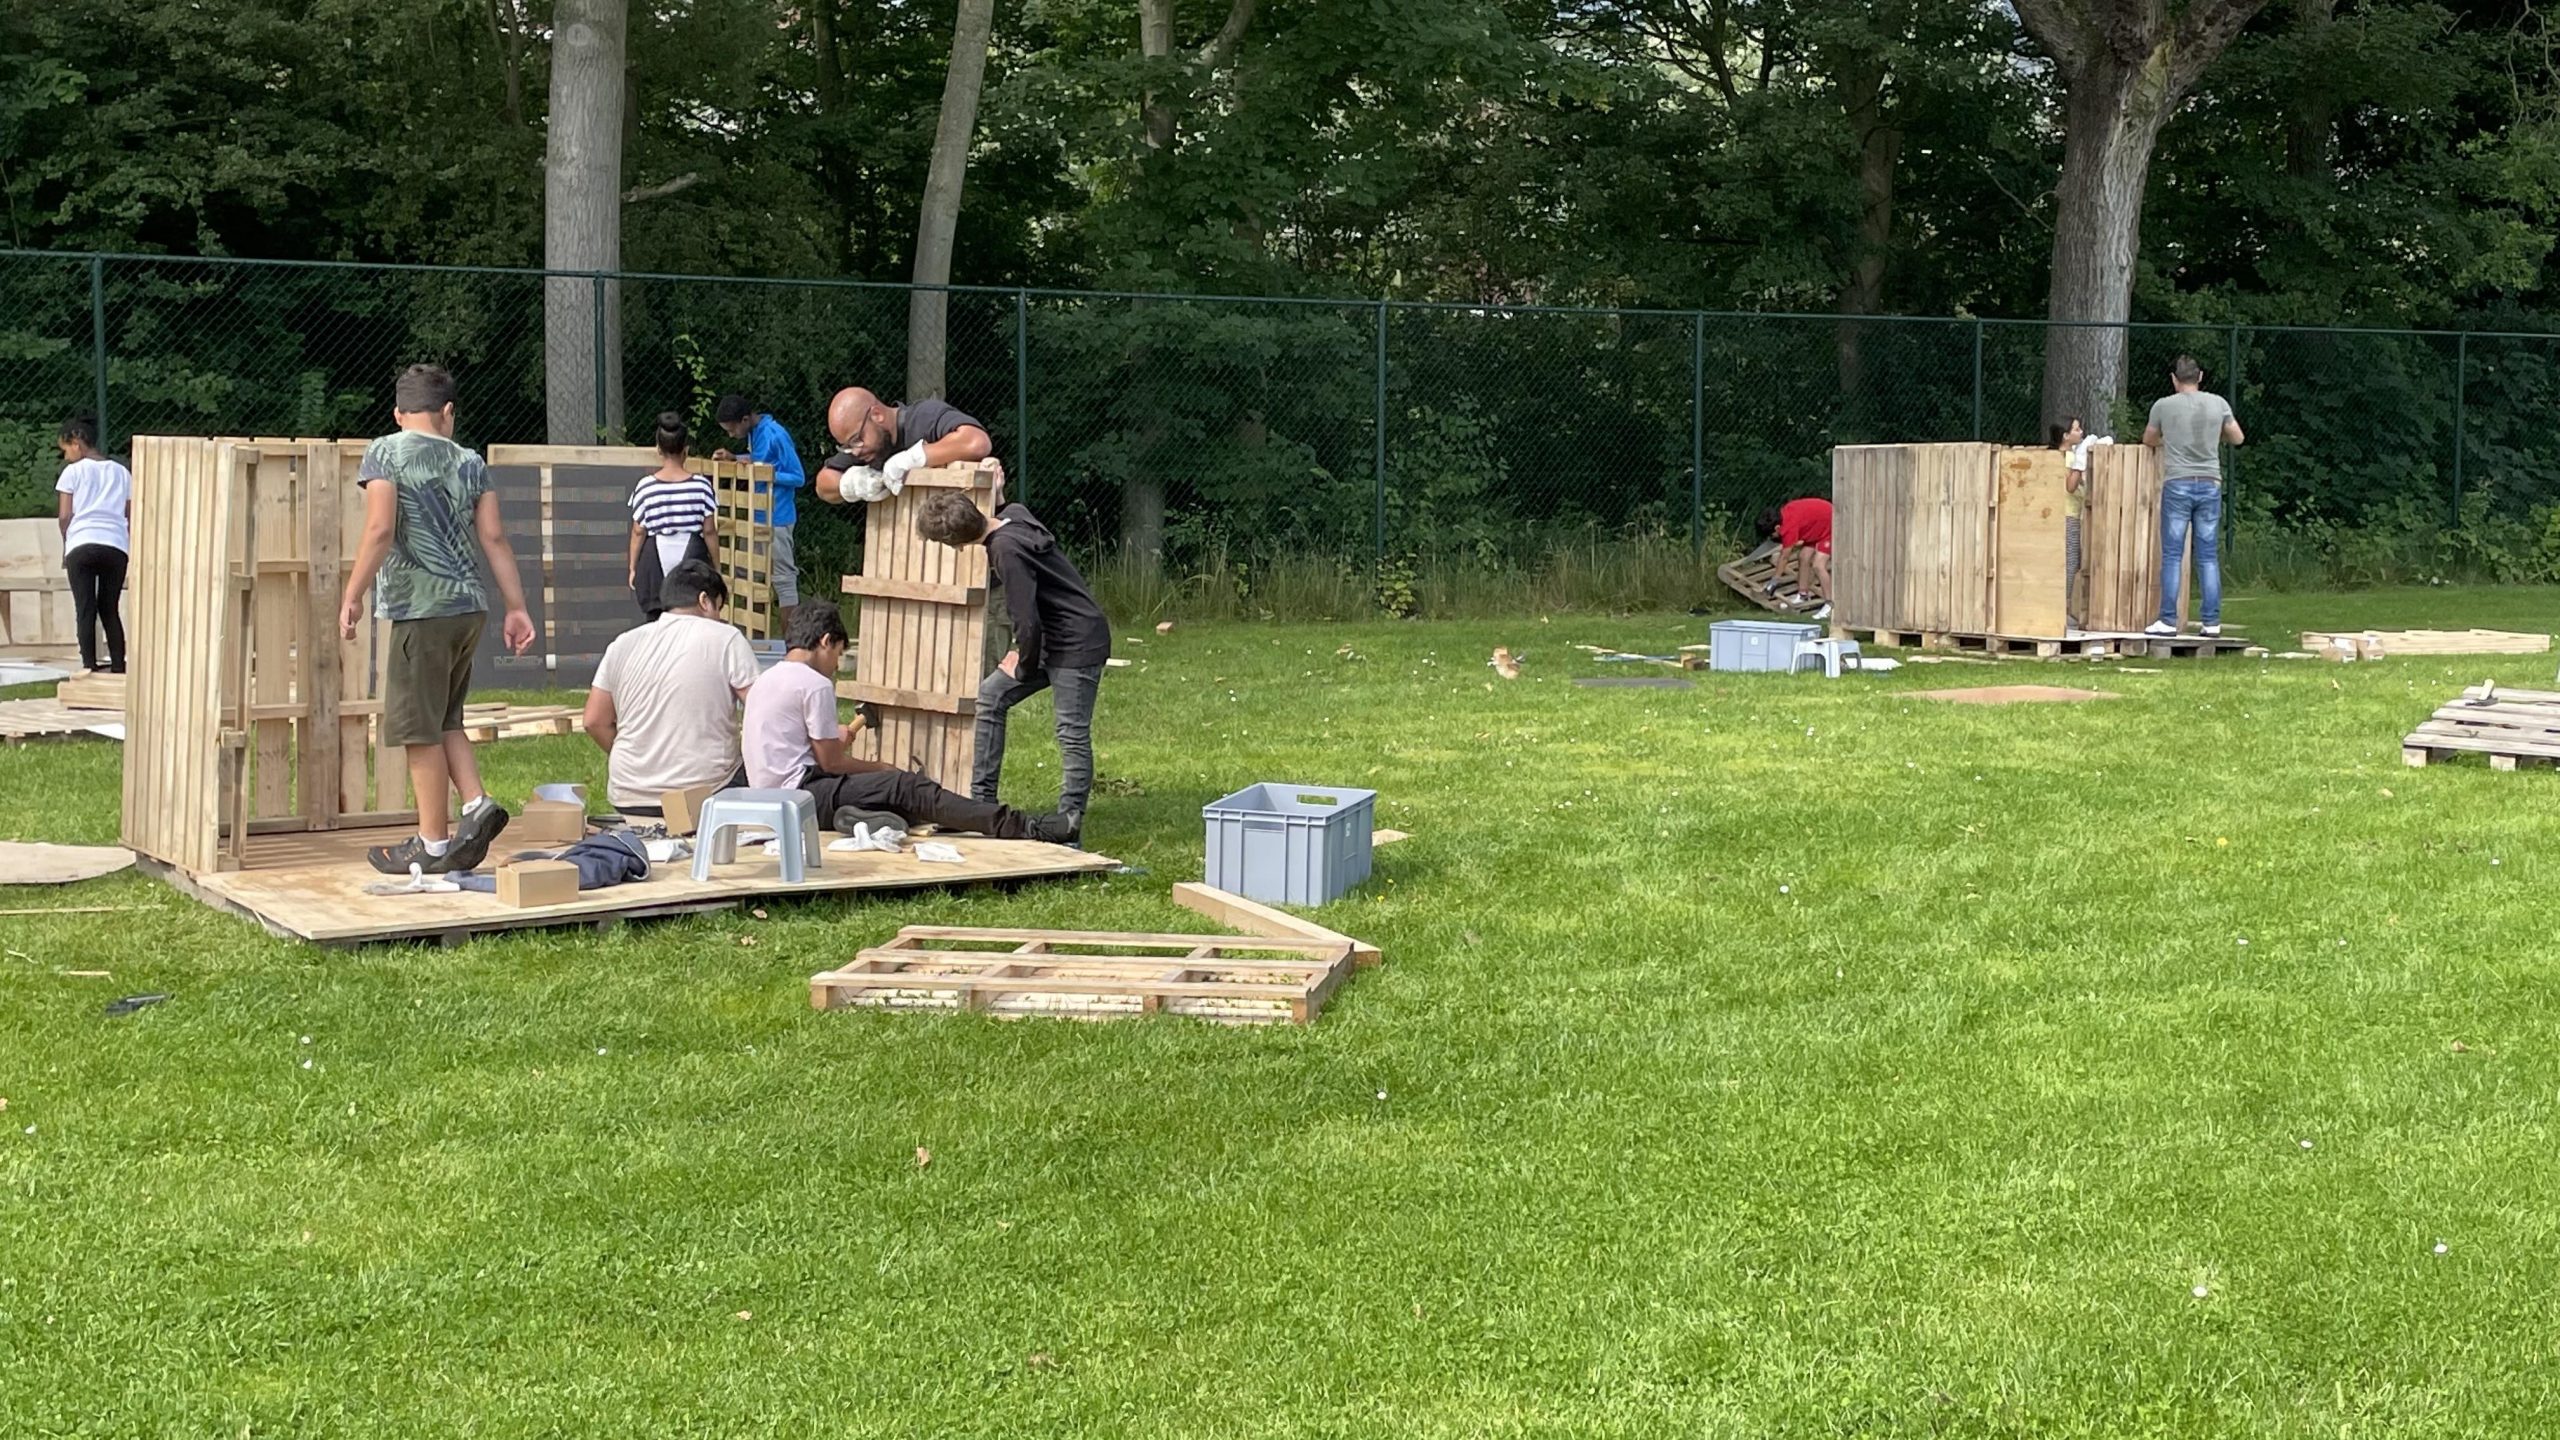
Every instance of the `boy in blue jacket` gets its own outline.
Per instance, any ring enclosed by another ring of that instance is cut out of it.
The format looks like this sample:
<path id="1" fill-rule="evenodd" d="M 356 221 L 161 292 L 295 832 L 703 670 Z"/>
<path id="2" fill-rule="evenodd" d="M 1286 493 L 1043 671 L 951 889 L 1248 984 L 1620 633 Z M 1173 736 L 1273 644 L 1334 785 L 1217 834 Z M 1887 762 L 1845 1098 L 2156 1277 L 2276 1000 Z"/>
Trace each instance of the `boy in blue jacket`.
<path id="1" fill-rule="evenodd" d="M 743 393 L 730 393 L 719 400 L 715 418 L 727 435 L 748 442 L 743 457 L 724 449 L 715 452 L 714 459 L 742 458 L 772 467 L 774 494 L 771 516 L 772 538 L 770 581 L 778 610 L 786 611 L 798 603 L 795 535 L 797 491 L 807 483 L 802 461 L 786 428 Z"/>

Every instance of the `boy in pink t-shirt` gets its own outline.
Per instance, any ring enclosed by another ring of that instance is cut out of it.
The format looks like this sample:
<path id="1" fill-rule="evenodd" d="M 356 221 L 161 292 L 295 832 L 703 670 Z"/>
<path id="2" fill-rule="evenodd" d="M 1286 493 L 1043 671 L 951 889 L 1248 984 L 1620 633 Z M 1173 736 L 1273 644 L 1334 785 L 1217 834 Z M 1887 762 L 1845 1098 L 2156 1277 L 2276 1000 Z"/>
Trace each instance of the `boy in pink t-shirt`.
<path id="1" fill-rule="evenodd" d="M 849 834 L 856 823 L 878 825 L 885 816 L 949 831 L 973 831 L 997 838 L 1067 842 L 1075 825 L 1064 815 L 1030 816 L 1001 804 L 977 801 L 945 789 L 922 775 L 851 755 L 838 716 L 833 680 L 850 642 L 837 606 L 815 600 L 792 608 L 786 624 L 787 657 L 759 678 L 747 694 L 742 722 L 742 751 L 750 785 L 759 788 L 803 788 L 814 796 L 821 820 Z"/>

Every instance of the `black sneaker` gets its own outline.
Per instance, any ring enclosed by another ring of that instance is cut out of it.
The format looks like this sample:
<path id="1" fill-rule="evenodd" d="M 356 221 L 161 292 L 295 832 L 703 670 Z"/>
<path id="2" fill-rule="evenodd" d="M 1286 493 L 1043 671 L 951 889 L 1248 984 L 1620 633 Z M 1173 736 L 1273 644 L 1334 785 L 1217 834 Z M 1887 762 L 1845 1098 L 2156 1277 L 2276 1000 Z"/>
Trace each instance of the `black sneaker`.
<path id="1" fill-rule="evenodd" d="M 886 830 L 905 831 L 911 828 L 903 818 L 889 812 L 853 806 L 843 806 L 835 812 L 831 825 L 840 835 L 852 836 L 858 826 L 867 826 L 874 834 Z"/>
<path id="2" fill-rule="evenodd" d="M 511 818 L 510 812 L 493 800 L 475 809 L 466 807 L 457 823 L 453 842 L 444 858 L 447 870 L 460 872 L 476 869 L 486 857 L 491 845 L 505 829 Z"/>
<path id="3" fill-rule="evenodd" d="M 370 847 L 367 852 L 368 861 L 378 872 L 393 876 L 408 876 L 413 867 L 424 874 L 442 874 L 459 867 L 454 865 L 458 842 L 440 856 L 429 853 L 420 837 L 413 833 L 398 845 Z"/>
<path id="4" fill-rule="evenodd" d="M 1048 843 L 1080 847 L 1082 815 L 1077 813 L 1063 812 L 1052 812 L 1030 818 L 1028 822 L 1029 838 Z"/>

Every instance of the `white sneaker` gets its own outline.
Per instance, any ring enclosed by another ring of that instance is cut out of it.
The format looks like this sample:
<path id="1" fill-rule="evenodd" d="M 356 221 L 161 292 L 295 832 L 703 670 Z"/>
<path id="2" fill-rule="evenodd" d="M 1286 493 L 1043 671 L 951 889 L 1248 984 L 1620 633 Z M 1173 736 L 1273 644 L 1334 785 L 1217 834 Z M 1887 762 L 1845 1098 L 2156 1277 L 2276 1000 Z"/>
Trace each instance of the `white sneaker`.
<path id="1" fill-rule="evenodd" d="M 2167 638 L 2176 636 L 2179 632 L 2176 626 L 2164 621 L 2155 620 L 2145 627 L 2144 634 L 2153 637 Z"/>
<path id="2" fill-rule="evenodd" d="M 2200 632 L 2203 637 L 2210 638 L 2218 638 L 2222 633 L 2222 628 L 2218 623 L 2203 625 Z"/>
<path id="3" fill-rule="evenodd" d="M 1832 612 L 1832 606 L 1827 601 L 1822 604 L 1818 610 L 1814 611 L 1810 618 L 1820 620 L 1829 618 Z"/>

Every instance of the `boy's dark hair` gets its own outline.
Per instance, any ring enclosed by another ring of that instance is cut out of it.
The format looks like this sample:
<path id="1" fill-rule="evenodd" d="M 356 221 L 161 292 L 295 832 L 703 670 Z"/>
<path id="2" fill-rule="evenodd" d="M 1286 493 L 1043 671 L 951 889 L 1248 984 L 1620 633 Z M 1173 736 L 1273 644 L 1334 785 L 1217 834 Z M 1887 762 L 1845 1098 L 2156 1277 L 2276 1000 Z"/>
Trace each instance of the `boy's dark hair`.
<path id="1" fill-rule="evenodd" d="M 726 424 L 747 420 L 759 413 L 759 408 L 745 393 L 733 392 L 720 397 L 717 403 L 716 417 L 720 423 Z"/>
<path id="2" fill-rule="evenodd" d="M 86 448 L 96 449 L 98 441 L 96 422 L 86 417 L 73 417 L 63 421 L 58 432 L 58 439 L 76 443 Z"/>
<path id="3" fill-rule="evenodd" d="M 924 538 L 947 545 L 964 545 L 981 540 L 988 527 L 987 518 L 964 493 L 944 488 L 927 497 L 919 509 L 917 528 Z"/>
<path id="4" fill-rule="evenodd" d="M 456 399 L 456 386 L 451 374 L 442 367 L 426 364 L 415 364 L 403 371 L 395 383 L 394 409 L 402 413 L 431 413 L 440 411 Z"/>
<path id="5" fill-rule="evenodd" d="M 1758 530 L 1765 534 L 1776 535 L 1782 523 L 1782 507 L 1773 505 L 1765 508 L 1758 515 Z"/>
<path id="6" fill-rule="evenodd" d="M 730 593 L 724 579 L 708 561 L 687 558 L 665 574 L 661 584 L 660 599 L 665 608 L 671 610 L 692 608 L 707 596 L 718 604 L 726 604 Z"/>
<path id="7" fill-rule="evenodd" d="M 849 642 L 849 637 L 838 606 L 828 601 L 806 601 L 792 607 L 787 617 L 785 629 L 786 648 L 797 650 L 813 650 L 826 641 Z"/>
<path id="8" fill-rule="evenodd" d="M 2081 417 L 2074 415 L 2067 416 L 2062 420 L 2048 425 L 2049 447 L 2058 449 L 2062 447 L 2066 435 L 2073 424 L 2080 423 Z"/>
<path id="9" fill-rule="evenodd" d="M 677 456 L 683 455 L 689 447 L 687 428 L 680 413 L 668 411 L 658 414 L 655 424 L 655 446 L 662 455 Z"/>
<path id="10" fill-rule="evenodd" d="M 2172 372 L 2173 378 L 2180 384 L 2201 384 L 2204 373 L 2198 361 L 2191 355 L 2181 354 L 2173 361 Z"/>

